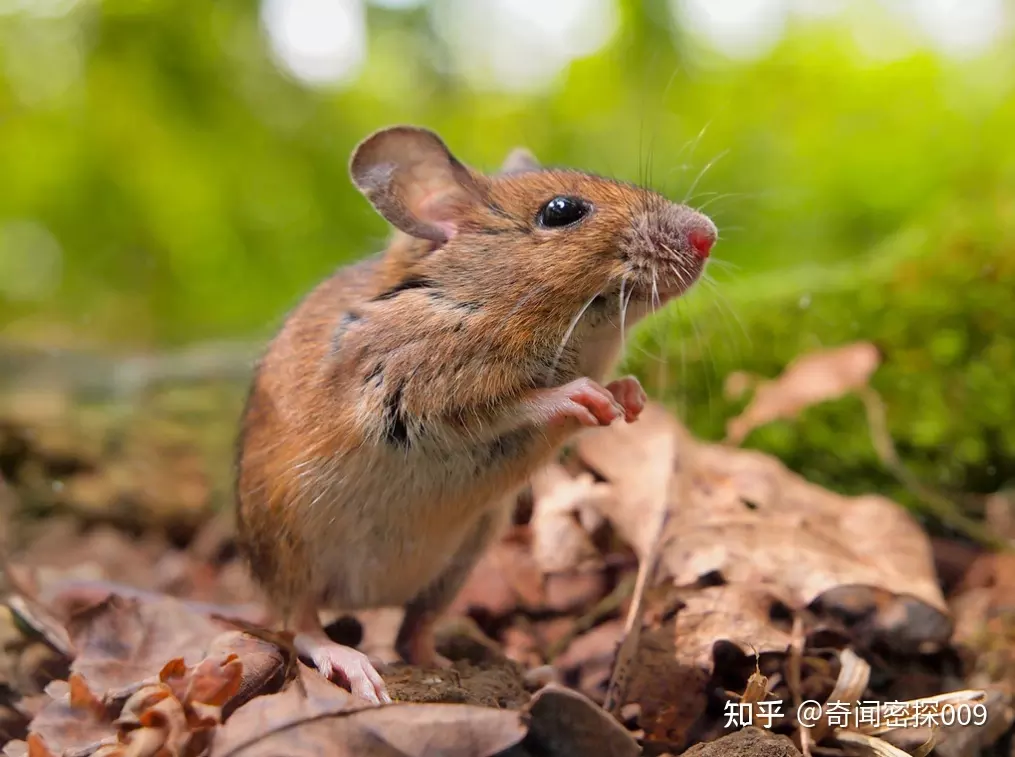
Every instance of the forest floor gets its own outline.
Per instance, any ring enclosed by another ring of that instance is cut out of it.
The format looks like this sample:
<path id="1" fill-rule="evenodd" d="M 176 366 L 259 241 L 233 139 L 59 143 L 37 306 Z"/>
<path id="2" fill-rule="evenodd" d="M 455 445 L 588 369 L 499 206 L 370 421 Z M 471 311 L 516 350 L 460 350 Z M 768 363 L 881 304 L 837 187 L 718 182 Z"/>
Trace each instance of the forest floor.
<path id="1" fill-rule="evenodd" d="M 509 533 L 486 553 L 439 629 L 439 650 L 455 662 L 450 670 L 424 670 L 400 664 L 392 648 L 402 611 L 385 609 L 327 618 L 329 635 L 387 663 L 386 682 L 395 704 L 373 708 L 294 658 L 288 638 L 265 628 L 268 616 L 235 548 L 230 502 L 232 439 L 243 393 L 234 376 L 186 386 L 120 385 L 122 396 L 97 398 L 92 370 L 64 368 L 54 374 L 23 372 L 0 392 L 0 503 L 5 549 L 4 603 L 0 615 L 0 730 L 5 755 L 365 756 L 538 757 L 549 755 L 852 755 L 971 757 L 1010 754 L 1015 673 L 1015 555 L 928 535 L 906 509 L 876 493 L 849 498 L 807 482 L 770 456 L 737 445 L 697 440 L 669 410 L 651 402 L 637 422 L 588 431 L 530 483 Z M 755 390 L 753 401 L 732 426 L 741 440 L 751 428 L 862 387 L 877 365 L 867 344 L 814 354 Z M 1015 537 L 1015 504 L 998 495 L 988 512 L 989 530 L 1004 541 Z"/>

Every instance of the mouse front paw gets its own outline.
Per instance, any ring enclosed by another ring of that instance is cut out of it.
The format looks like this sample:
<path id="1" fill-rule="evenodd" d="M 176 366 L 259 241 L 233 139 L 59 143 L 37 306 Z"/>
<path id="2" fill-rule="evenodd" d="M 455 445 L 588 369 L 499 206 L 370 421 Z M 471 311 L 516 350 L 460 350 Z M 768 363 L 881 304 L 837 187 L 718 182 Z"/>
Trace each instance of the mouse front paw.
<path id="1" fill-rule="evenodd" d="M 625 420 L 629 423 L 635 421 L 639 416 L 644 408 L 647 401 L 647 395 L 637 378 L 633 376 L 626 376 L 607 384 L 606 388 L 624 409 L 625 413 Z"/>
<path id="2" fill-rule="evenodd" d="M 539 400 L 549 425 L 556 425 L 576 421 L 582 426 L 607 426 L 626 415 L 626 410 L 614 397 L 610 391 L 591 379 L 581 378 L 560 387 L 545 391 Z"/>

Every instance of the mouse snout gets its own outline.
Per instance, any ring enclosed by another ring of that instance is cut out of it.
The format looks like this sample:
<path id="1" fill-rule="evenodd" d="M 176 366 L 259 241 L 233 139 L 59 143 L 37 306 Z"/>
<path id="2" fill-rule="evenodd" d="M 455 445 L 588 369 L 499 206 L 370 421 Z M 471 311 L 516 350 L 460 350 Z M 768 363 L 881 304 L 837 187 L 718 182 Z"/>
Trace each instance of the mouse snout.
<path id="1" fill-rule="evenodd" d="M 714 223 L 708 218 L 696 212 L 691 219 L 685 222 L 686 236 L 689 245 L 695 254 L 706 260 L 718 237 L 718 231 Z"/>
<path id="2" fill-rule="evenodd" d="M 714 223 L 705 215 L 684 205 L 672 203 L 659 203 L 646 209 L 641 215 L 636 217 L 622 250 L 622 254 L 627 261 L 634 278 L 663 296 L 676 296 L 683 293 L 700 278 L 718 237 L 718 231 Z"/>

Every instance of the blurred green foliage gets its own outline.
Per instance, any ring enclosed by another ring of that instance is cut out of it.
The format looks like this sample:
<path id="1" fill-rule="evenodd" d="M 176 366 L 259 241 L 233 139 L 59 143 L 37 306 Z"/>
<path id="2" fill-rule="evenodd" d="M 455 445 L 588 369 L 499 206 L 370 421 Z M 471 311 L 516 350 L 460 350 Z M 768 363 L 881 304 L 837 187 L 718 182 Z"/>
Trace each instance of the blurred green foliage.
<path id="1" fill-rule="evenodd" d="M 725 435 L 725 422 L 744 409 L 750 397 L 727 399 L 722 382 L 735 370 L 772 378 L 798 355 L 859 340 L 873 341 L 883 356 L 871 383 L 886 407 L 888 430 L 903 464 L 925 485 L 942 494 L 994 492 L 1015 483 L 1015 302 L 1015 189 L 998 187 L 992 200 L 965 198 L 936 209 L 932 216 L 919 218 L 864 256 L 803 274 L 789 286 L 758 281 L 728 291 L 729 303 L 740 316 L 742 327 L 723 318 L 716 302 L 701 292 L 681 310 L 668 312 L 640 332 L 628 366 L 644 378 L 648 391 L 673 405 L 697 433 L 715 440 Z M 766 424 L 746 437 L 745 445 L 773 453 L 808 479 L 845 493 L 882 492 L 918 508 L 927 503 L 894 477 L 876 452 L 863 402 L 853 393 L 842 399 L 813 406 L 794 418 Z M 683 332 L 679 351 L 672 351 L 673 334 Z"/>
<path id="2" fill-rule="evenodd" d="M 841 19 L 795 25 L 771 53 L 754 62 L 725 61 L 672 25 L 665 0 L 620 0 L 620 32 L 599 52 L 573 63 L 554 89 L 527 95 L 469 89 L 451 74 L 425 11 L 369 10 L 369 55 L 360 79 L 340 91 L 309 90 L 281 74 L 268 51 L 255 3 L 244 0 L 92 0 L 50 17 L 0 12 L 0 313 L 4 338 L 156 347 L 194 340 L 266 337 L 297 298 L 337 265 L 378 249 L 388 229 L 347 181 L 347 157 L 356 142 L 376 127 L 397 122 L 421 123 L 439 131 L 460 158 L 480 168 L 495 168 L 513 145 L 525 144 L 544 161 L 639 181 L 709 212 L 721 229 L 714 280 L 643 328 L 629 362 L 656 394 L 673 402 L 698 433 L 714 439 L 744 403 L 724 400 L 721 382 L 735 369 L 772 377 L 801 352 L 860 339 L 874 340 L 886 356 L 874 382 L 888 404 L 890 430 L 906 463 L 932 485 L 963 491 L 992 491 L 1015 477 L 1015 303 L 1015 37 L 972 60 L 947 60 L 923 49 L 892 59 L 873 58 Z M 883 490 L 911 500 L 876 460 L 859 400 L 847 397 L 758 430 L 747 443 L 774 452 L 812 479 L 845 491 Z"/>
<path id="3" fill-rule="evenodd" d="M 387 228 L 347 181 L 346 164 L 352 145 L 372 129 L 393 122 L 418 122 L 440 130 L 459 157 L 480 167 L 494 168 L 511 146 L 524 142 L 544 160 L 649 183 L 677 200 L 686 196 L 715 216 L 723 235 L 715 254 L 740 266 L 740 276 L 844 260 L 865 253 L 903 227 L 928 221 L 957 201 L 991 203 L 997 189 L 1015 183 L 1015 54 L 1010 43 L 965 64 L 920 51 L 887 63 L 866 57 L 848 27 L 833 20 L 793 28 L 773 53 L 753 64 L 723 61 L 671 26 L 666 0 L 622 0 L 619 32 L 608 46 L 571 66 L 557 87 L 539 96 L 469 90 L 444 69 L 441 42 L 429 27 L 425 10 L 396 11 L 369 6 L 369 53 L 363 73 L 351 87 L 332 92 L 306 89 L 280 73 L 268 52 L 254 3 L 244 0 L 91 0 L 62 15 L 0 14 L 0 177 L 0 221 L 19 221 L 0 248 L 0 278 L 40 279 L 38 286 L 1 287 L 0 312 L 8 337 L 58 338 L 63 341 L 153 345 L 236 336 L 263 337 L 304 291 L 337 264 L 368 253 L 381 245 Z"/>

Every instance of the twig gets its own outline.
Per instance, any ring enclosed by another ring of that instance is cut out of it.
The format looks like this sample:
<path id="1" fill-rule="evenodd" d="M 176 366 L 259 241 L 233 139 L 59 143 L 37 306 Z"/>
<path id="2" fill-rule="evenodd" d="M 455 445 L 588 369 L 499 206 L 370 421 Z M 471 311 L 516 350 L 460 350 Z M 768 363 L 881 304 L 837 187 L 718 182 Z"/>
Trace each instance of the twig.
<path id="1" fill-rule="evenodd" d="M 645 591 L 657 565 L 665 531 L 670 515 L 670 510 L 663 498 L 657 512 L 657 521 L 650 550 L 639 566 L 632 599 L 625 625 L 623 640 L 619 648 L 603 706 L 604 710 L 619 718 L 619 710 L 625 702 L 630 679 L 632 664 L 637 654 L 642 626 L 642 616 Z"/>
<path id="2" fill-rule="evenodd" d="M 806 639 L 804 630 L 802 617 L 800 613 L 794 613 L 787 665 L 787 681 L 794 709 L 799 708 L 802 700 L 802 683 L 803 653 Z"/>

